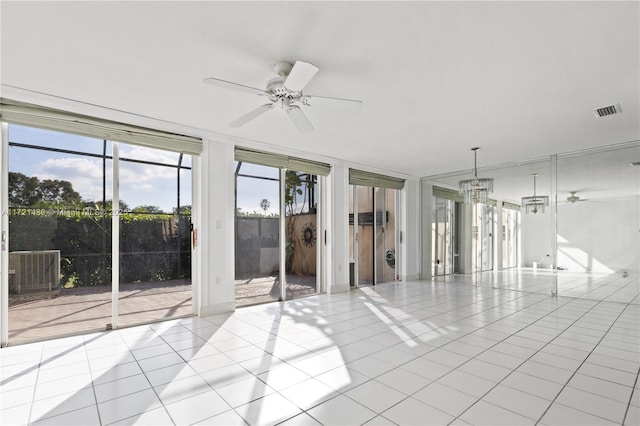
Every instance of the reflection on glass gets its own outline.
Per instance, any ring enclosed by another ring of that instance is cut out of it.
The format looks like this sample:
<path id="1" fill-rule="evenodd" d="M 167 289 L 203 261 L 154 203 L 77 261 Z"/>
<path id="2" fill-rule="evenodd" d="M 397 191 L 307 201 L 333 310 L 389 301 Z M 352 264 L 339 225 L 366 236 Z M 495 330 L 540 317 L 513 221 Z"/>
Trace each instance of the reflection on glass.
<path id="1" fill-rule="evenodd" d="M 517 249 L 518 245 L 517 236 L 518 235 L 517 231 L 519 220 L 519 211 L 512 209 L 503 207 L 502 214 L 502 268 L 513 268 L 518 266 L 517 257 Z"/>
<path id="2" fill-rule="evenodd" d="M 455 238 L 455 228 L 454 224 L 455 210 L 455 201 L 437 197 L 433 197 L 433 212 L 432 235 L 432 276 L 446 275 L 454 273 L 454 244 L 452 243 Z"/>
<path id="3" fill-rule="evenodd" d="M 632 166 L 632 162 L 640 160 L 640 143 L 636 142 L 606 150 L 559 157 L 557 161 L 557 218 L 558 240 L 557 266 L 560 271 L 599 273 L 609 274 L 626 272 L 628 277 L 640 269 L 638 230 L 640 226 L 640 166 Z M 613 295 L 616 286 L 613 282 L 609 293 Z M 630 281 L 625 279 L 620 284 L 628 285 Z M 624 300 L 621 291 L 618 296 Z"/>
<path id="4" fill-rule="evenodd" d="M 473 230 L 475 267 L 474 271 L 489 271 L 493 269 L 493 235 L 495 211 L 495 207 L 483 204 L 475 204 L 474 209 L 475 213 Z"/>
<path id="5" fill-rule="evenodd" d="M 280 189 L 279 168 L 236 162 L 235 168 L 236 207 L 235 218 L 235 283 L 236 305 L 241 306 L 278 300 L 281 298 L 280 267 Z"/>

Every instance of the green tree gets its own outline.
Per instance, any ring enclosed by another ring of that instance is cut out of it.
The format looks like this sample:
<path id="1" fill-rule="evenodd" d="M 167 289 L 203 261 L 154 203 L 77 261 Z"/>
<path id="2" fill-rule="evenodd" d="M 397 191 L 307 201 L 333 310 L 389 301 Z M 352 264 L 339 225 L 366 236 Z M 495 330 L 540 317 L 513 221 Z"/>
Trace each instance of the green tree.
<path id="1" fill-rule="evenodd" d="M 146 205 L 142 205 L 134 208 L 132 210 L 133 213 L 144 213 L 161 214 L 165 212 L 162 209 L 157 206 Z"/>
<path id="2" fill-rule="evenodd" d="M 173 214 L 186 215 L 191 215 L 192 210 L 192 206 L 190 205 L 184 205 L 177 208 L 173 207 Z"/>
<path id="3" fill-rule="evenodd" d="M 111 198 L 104 203 L 100 201 L 96 202 L 85 202 L 83 207 L 92 207 L 98 210 L 105 210 L 109 212 L 112 210 L 113 203 Z M 130 209 L 129 205 L 120 199 L 119 204 L 119 210 L 123 212 L 125 211 L 129 211 Z"/>
<path id="4" fill-rule="evenodd" d="M 74 206 L 80 206 L 82 202 L 80 194 L 73 189 L 71 182 L 65 180 L 51 179 L 46 179 L 40 182 L 38 189 L 40 200 L 46 203 L 52 203 L 57 205 Z"/>
<path id="5" fill-rule="evenodd" d="M 9 172 L 9 204 L 13 206 L 30 206 L 36 203 L 39 199 L 39 193 L 38 191 L 39 181 L 37 177 L 29 177 L 21 173 L 15 172 Z"/>
<path id="6" fill-rule="evenodd" d="M 73 189 L 71 182 L 65 180 L 47 179 L 41 181 L 36 177 L 29 177 L 21 173 L 15 172 L 9 172 L 9 199 L 10 205 L 17 206 L 35 206 L 42 207 L 56 205 L 56 206 L 77 207 L 82 206 L 82 200 L 80 194 Z"/>

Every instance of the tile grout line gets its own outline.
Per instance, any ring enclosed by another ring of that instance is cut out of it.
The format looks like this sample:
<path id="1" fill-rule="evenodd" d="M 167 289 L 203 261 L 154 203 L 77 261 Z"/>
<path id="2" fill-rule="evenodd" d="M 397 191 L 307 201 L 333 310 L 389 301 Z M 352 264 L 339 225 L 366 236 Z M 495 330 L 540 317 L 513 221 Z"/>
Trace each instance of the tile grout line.
<path id="1" fill-rule="evenodd" d="M 517 311 L 495 320 L 482 326 L 473 331 L 467 333 L 428 352 L 423 355 L 425 355 L 443 347 L 450 343 L 454 342 L 475 332 L 476 331 L 510 316 L 515 314 L 520 311 Z M 385 412 L 412 397 L 412 395 L 427 387 L 436 382 L 436 381 L 450 373 L 452 371 L 449 371 L 416 391 L 411 395 L 407 395 L 407 396 L 391 406 L 387 408 L 384 412 Z M 498 306 L 504 305 L 519 299 L 525 298 L 533 293 L 524 292 L 525 294 L 500 303 L 488 308 L 481 311 L 480 312 L 484 312 L 493 309 Z M 495 344 L 479 353 L 484 353 L 492 347 L 502 342 L 512 336 L 526 327 L 521 329 L 499 341 Z M 548 296 L 544 298 L 528 305 L 525 308 L 531 307 L 546 300 L 548 300 Z M 409 363 L 423 356 L 419 356 L 398 366 L 393 369 L 388 371 L 393 370 Z M 342 395 L 361 405 L 362 404 L 345 394 L 345 393 L 349 391 L 343 392 L 338 391 Z M 545 317 L 555 310 L 559 309 L 572 301 L 573 300 L 569 300 L 561 306 L 546 314 L 545 313 Z M 371 381 L 374 381 L 378 376 L 370 378 L 364 382 L 357 386 L 360 386 Z M 491 290 L 497 290 L 502 292 L 503 294 L 512 292 L 521 293 L 516 291 L 504 291 L 500 289 L 495 289 L 495 288 Z M 454 368 L 456 369 L 463 365 L 472 360 L 475 356 Z M 474 312 L 473 314 L 464 317 L 460 319 L 461 320 L 466 319 L 473 316 L 477 314 L 478 312 Z M 442 312 L 444 313 L 451 312 L 456 310 L 460 308 L 456 308 Z M 432 407 L 448 415 L 451 415 L 436 407 Z M 464 306 L 469 306 L 473 305 L 478 302 L 475 302 L 463 305 Z M 309 408 L 310 409 L 320 405 L 327 401 L 325 401 L 314 406 Z M 382 411 L 382 413 L 376 413 L 376 416 L 384 416 Z M 455 323 L 460 320 L 456 320 L 450 323 L 447 323 L 447 325 Z M 437 316 L 443 313 L 439 313 L 433 316 Z M 535 321 L 538 321 L 544 317 L 543 317 Z M 455 417 L 452 421 L 456 421 Z M 379 352 L 385 349 L 381 349 Z M 340 395 L 336 395 L 335 398 Z"/>
<path id="2" fill-rule="evenodd" d="M 544 348 L 570 327 L 597 305 L 593 305 L 589 310 L 583 313 L 579 318 L 575 320 L 563 330 L 528 357 L 515 367 L 511 369 L 510 373 L 505 376 L 480 397 L 470 406 L 452 420 L 452 423 L 461 418 L 460 417 L 480 401 L 489 393 L 499 385 L 514 372 L 542 350 Z M 564 307 L 575 301 L 575 299 L 570 299 L 569 301 L 547 313 L 543 316 L 525 326 L 504 339 L 491 346 L 481 353 L 483 353 L 503 342 L 509 338 L 514 336 L 519 332 L 540 321 Z M 499 407 L 525 418 L 526 416 L 503 407 Z M 555 296 L 549 295 L 547 298 L 540 301 L 541 303 L 545 300 L 552 300 Z"/>
<path id="3" fill-rule="evenodd" d="M 625 425 L 629 412 L 631 408 L 634 394 L 636 393 L 639 380 L 640 372 L 640 368 L 639 368 L 634 384 L 632 388 L 632 391 L 629 397 L 629 401 L 627 405 L 627 410 L 626 408 L 625 414 L 623 418 L 622 424 Z"/>
<path id="4" fill-rule="evenodd" d="M 606 331 L 594 346 L 587 356 L 582 360 L 576 369 L 569 378 L 568 378 L 550 404 L 537 421 L 536 424 L 540 423 L 542 419 L 553 405 L 557 399 L 567 386 L 569 382 L 573 379 L 579 370 L 586 362 L 586 361 L 600 344 L 622 315 L 629 306 L 628 303 L 618 314 Z M 600 305 L 603 301 L 599 301 L 591 307 L 587 312 L 579 318 L 576 322 L 581 319 L 595 308 Z M 569 407 L 578 411 L 584 412 L 584 411 L 571 407 Z M 602 417 L 589 413 L 585 413 L 598 417 Z M 612 302 L 603 302 L 605 303 L 610 303 Z"/>
<path id="5" fill-rule="evenodd" d="M 92 368 L 90 363 L 89 356 L 86 346 L 86 340 L 83 339 L 83 346 L 86 358 L 86 361 L 89 368 L 89 372 L 91 380 L 91 386 L 94 399 L 96 412 L 98 417 L 98 421 L 101 426 L 103 423 L 98 404 L 97 395 L 94 380 L 94 372 Z"/>
<path id="6" fill-rule="evenodd" d="M 40 359 L 38 363 L 37 373 L 30 404 L 27 424 L 31 424 L 32 422 L 31 417 L 33 413 L 33 406 L 35 402 L 35 396 L 37 387 L 39 383 L 40 371 L 40 369 L 44 355 L 45 348 L 45 344 L 42 345 L 42 346 Z"/>

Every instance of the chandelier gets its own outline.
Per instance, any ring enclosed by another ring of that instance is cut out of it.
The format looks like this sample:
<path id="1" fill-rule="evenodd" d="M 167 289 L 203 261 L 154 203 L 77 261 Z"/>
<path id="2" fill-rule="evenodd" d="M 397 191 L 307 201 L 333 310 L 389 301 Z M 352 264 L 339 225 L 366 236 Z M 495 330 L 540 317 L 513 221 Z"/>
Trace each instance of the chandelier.
<path id="1" fill-rule="evenodd" d="M 533 196 L 527 197 L 522 197 L 521 206 L 525 208 L 525 214 L 531 213 L 535 214 L 538 212 L 545 213 L 545 207 L 549 206 L 549 196 L 540 196 L 536 194 L 536 178 L 537 174 L 532 174 L 534 181 L 534 191 Z"/>
<path id="2" fill-rule="evenodd" d="M 470 149 L 474 152 L 474 175 L 473 179 L 463 180 L 459 182 L 459 192 L 464 198 L 464 203 L 468 204 L 473 203 L 477 203 L 488 204 L 489 200 L 488 195 L 493 192 L 493 179 L 489 178 L 483 178 L 479 179 L 477 176 L 477 154 L 478 146 Z"/>

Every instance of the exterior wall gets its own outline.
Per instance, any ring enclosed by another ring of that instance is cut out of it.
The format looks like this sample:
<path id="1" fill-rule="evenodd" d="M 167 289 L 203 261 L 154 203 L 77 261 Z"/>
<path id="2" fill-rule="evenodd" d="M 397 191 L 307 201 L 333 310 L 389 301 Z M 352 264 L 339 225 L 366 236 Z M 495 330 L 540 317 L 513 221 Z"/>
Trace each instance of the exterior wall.
<path id="1" fill-rule="evenodd" d="M 293 226 L 294 232 L 293 236 L 296 242 L 293 256 L 292 273 L 302 275 L 316 275 L 317 267 L 317 249 L 320 242 L 317 237 L 317 214 L 300 214 L 286 219 L 288 220 L 295 219 L 295 223 Z M 307 228 L 315 230 L 316 236 L 315 241 L 304 241 L 304 233 Z"/>

